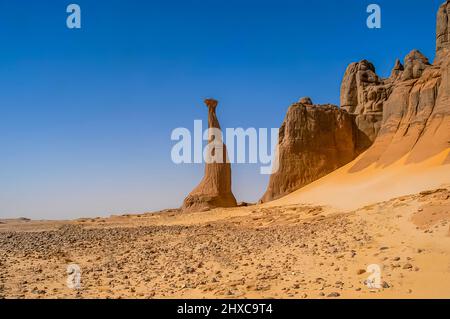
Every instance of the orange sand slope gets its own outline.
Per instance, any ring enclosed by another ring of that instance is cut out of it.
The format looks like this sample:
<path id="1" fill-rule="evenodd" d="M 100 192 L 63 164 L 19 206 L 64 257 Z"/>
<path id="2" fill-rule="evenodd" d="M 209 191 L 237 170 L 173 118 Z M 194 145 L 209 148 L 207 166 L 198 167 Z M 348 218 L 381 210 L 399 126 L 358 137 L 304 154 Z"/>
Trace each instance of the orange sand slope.
<path id="1" fill-rule="evenodd" d="M 450 184 L 450 165 L 448 161 L 450 154 L 450 147 L 446 150 L 419 163 L 405 164 L 409 154 L 391 165 L 382 167 L 373 164 L 365 169 L 351 173 L 352 168 L 364 154 L 345 166 L 318 180 L 286 196 L 264 205 L 271 207 L 285 205 L 302 204 L 326 205 L 340 209 L 351 210 L 364 206 L 388 200 L 397 197 L 420 192 L 425 190 L 439 187 Z"/>

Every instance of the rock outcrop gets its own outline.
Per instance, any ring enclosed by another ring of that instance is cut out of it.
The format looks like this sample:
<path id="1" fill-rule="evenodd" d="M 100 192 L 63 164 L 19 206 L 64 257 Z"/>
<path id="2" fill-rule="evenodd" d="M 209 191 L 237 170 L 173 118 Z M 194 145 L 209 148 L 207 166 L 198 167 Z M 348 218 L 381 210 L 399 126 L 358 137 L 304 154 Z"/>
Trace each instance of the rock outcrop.
<path id="1" fill-rule="evenodd" d="M 436 57 L 433 66 L 424 55 L 417 50 L 412 51 L 404 58 L 404 65 L 397 60 L 389 78 L 380 78 L 376 73 L 374 65 L 366 60 L 350 64 L 346 70 L 341 87 L 341 110 L 331 106 L 314 106 L 308 97 L 291 107 L 281 128 L 279 140 L 279 171 L 271 176 L 268 188 L 262 199 L 263 202 L 278 198 L 314 181 L 356 158 L 361 152 L 366 151 L 351 168 L 349 172 L 356 172 L 374 164 L 378 166 L 386 166 L 404 158 L 406 163 L 413 163 L 422 161 L 448 149 L 450 144 L 450 0 L 440 7 L 437 18 Z M 446 163 L 450 163 L 450 158 L 446 158 Z"/>
<path id="2" fill-rule="evenodd" d="M 205 168 L 205 175 L 200 183 L 185 199 L 182 206 L 182 211 L 202 211 L 220 207 L 236 207 L 237 203 L 231 189 L 231 166 L 228 160 L 226 146 L 222 140 L 220 125 L 216 115 L 216 109 L 218 102 L 213 99 L 208 99 L 204 101 L 208 109 L 208 118 L 209 136 L 208 145 L 210 146 L 208 154 L 210 155 Z"/>
<path id="3" fill-rule="evenodd" d="M 358 154 L 356 139 L 357 133 L 353 118 L 349 113 L 333 105 L 313 105 L 311 98 L 305 98 L 290 106 L 279 132 L 278 150 L 279 158 L 279 170 L 271 176 L 267 190 L 262 198 L 261 202 L 271 201 L 289 193 L 329 173 L 353 160 Z"/>
<path id="4" fill-rule="evenodd" d="M 374 164 L 382 167 L 387 166 L 401 159 L 407 164 L 420 162 L 444 151 L 450 147 L 450 60 L 448 30 L 450 1 L 448 1 L 439 8 L 437 23 L 436 50 L 436 58 L 433 66 L 429 63 L 428 59 L 415 49 L 405 57 L 404 70 L 400 72 L 398 78 L 392 83 L 392 92 L 384 103 L 381 127 L 374 143 L 370 148 L 351 169 L 350 172 L 355 172 Z M 448 157 L 445 162 L 450 162 Z"/>
<path id="5" fill-rule="evenodd" d="M 395 63 L 395 65 L 391 72 L 391 73 L 390 77 L 391 81 L 395 81 L 399 79 L 402 75 L 403 74 L 404 68 L 403 64 L 401 63 L 399 59 L 397 59 Z"/>
<path id="6" fill-rule="evenodd" d="M 435 64 L 439 64 L 443 57 L 444 59 L 450 49 L 450 1 L 446 1 L 439 9 L 437 17 L 436 34 L 436 57 Z"/>
<path id="7" fill-rule="evenodd" d="M 341 86 L 341 108 L 355 115 L 355 121 L 359 129 L 358 142 L 358 148 L 361 150 L 367 149 L 374 141 L 380 129 L 383 112 L 383 106 L 392 91 L 392 82 L 401 75 L 398 74 L 403 71 L 403 67 L 400 63 L 396 63 L 390 79 L 381 79 L 376 73 L 374 65 L 365 59 L 357 63 L 353 63 L 349 65 L 345 73 Z"/>
<path id="8" fill-rule="evenodd" d="M 400 62 L 397 62 L 389 79 L 381 79 L 376 73 L 374 65 L 365 59 L 357 63 L 350 64 L 345 73 L 341 87 L 341 109 L 331 105 L 312 105 L 311 98 L 304 98 L 290 107 L 280 131 L 278 150 L 279 154 L 279 170 L 270 177 L 268 188 L 261 200 L 265 202 L 276 199 L 302 187 L 318 179 L 353 160 L 360 154 L 372 145 L 380 129 L 383 116 L 383 106 L 392 92 L 393 82 L 403 75 L 404 69 Z"/>
<path id="9" fill-rule="evenodd" d="M 428 60 L 419 50 L 412 50 L 405 58 L 404 65 L 397 60 L 389 78 L 380 78 L 376 73 L 374 65 L 366 60 L 350 64 L 345 72 L 341 87 L 341 107 L 350 113 L 355 115 L 355 121 L 359 130 L 358 143 L 358 147 L 362 150 L 371 146 L 377 137 L 382 125 L 385 106 L 397 84 L 403 81 L 420 78 L 425 69 L 431 65 Z"/>

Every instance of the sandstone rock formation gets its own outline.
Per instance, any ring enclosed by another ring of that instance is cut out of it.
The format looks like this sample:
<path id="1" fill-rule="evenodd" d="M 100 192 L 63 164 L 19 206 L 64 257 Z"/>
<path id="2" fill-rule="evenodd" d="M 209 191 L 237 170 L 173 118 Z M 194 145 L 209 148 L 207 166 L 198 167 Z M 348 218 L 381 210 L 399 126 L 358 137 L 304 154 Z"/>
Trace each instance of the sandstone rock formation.
<path id="1" fill-rule="evenodd" d="M 384 103 L 383 117 L 381 123 L 381 128 L 373 145 L 351 169 L 351 172 L 359 171 L 373 164 L 384 167 L 404 158 L 406 164 L 419 162 L 438 154 L 444 151 L 450 147 L 450 58 L 448 36 L 448 28 L 450 1 L 447 1 L 439 10 L 438 15 L 436 45 L 437 50 L 435 63 L 431 65 L 426 58 L 419 51 L 414 50 L 406 56 L 404 71 L 400 71 L 400 76 L 392 83 L 392 92 Z M 445 162 L 450 162 L 449 158 Z"/>
<path id="2" fill-rule="evenodd" d="M 279 171 L 271 176 L 267 190 L 261 200 L 263 202 L 274 200 L 316 180 L 351 161 L 372 145 L 380 129 L 383 116 L 383 105 L 392 91 L 392 83 L 403 74 L 403 66 L 398 62 L 393 69 L 391 79 L 381 79 L 376 73 L 374 65 L 365 59 L 357 63 L 350 64 L 345 73 L 341 87 L 341 109 L 331 105 L 321 106 L 313 106 L 310 98 L 303 98 L 297 103 L 291 106 L 280 130 L 279 143 Z"/>
<path id="3" fill-rule="evenodd" d="M 403 81 L 420 78 L 425 69 L 431 65 L 428 60 L 419 50 L 413 50 L 405 57 L 404 66 L 397 60 L 389 78 L 383 79 L 378 76 L 372 63 L 366 60 L 356 63 L 350 64 L 345 73 L 341 87 L 341 107 L 350 113 L 355 115 L 355 121 L 359 130 L 358 143 L 358 148 L 362 150 L 370 147 L 377 137 L 382 125 L 385 106 L 393 91 L 397 84 Z"/>
<path id="4" fill-rule="evenodd" d="M 218 207 L 233 207 L 237 206 L 236 200 L 231 190 L 231 166 L 228 160 L 226 146 L 222 141 L 222 135 L 215 133 L 221 130 L 219 122 L 216 115 L 216 109 L 218 102 L 213 99 L 208 99 L 204 101 L 208 109 L 209 145 L 211 146 L 209 154 L 211 155 L 206 164 L 205 175 L 200 183 L 185 199 L 182 206 L 182 211 L 197 211 L 206 210 Z"/>
<path id="5" fill-rule="evenodd" d="M 374 65 L 365 59 L 357 63 L 353 63 L 349 65 L 345 73 L 341 86 L 341 108 L 355 115 L 355 121 L 360 131 L 358 134 L 358 148 L 361 150 L 368 148 L 374 141 L 380 129 L 383 111 L 383 105 L 391 93 L 393 80 L 398 77 L 403 68 L 401 64 L 397 63 L 392 71 L 392 76 L 388 79 L 381 79 L 376 73 Z"/>
<path id="6" fill-rule="evenodd" d="M 275 199 L 293 191 L 317 179 L 352 160 L 363 151 L 367 150 L 349 171 L 354 173 L 371 165 L 386 166 L 404 158 L 406 163 L 419 162 L 446 150 L 450 147 L 450 22 L 450 0 L 440 7 L 437 18 L 436 53 L 435 63 L 431 65 L 428 59 L 416 49 L 412 51 L 404 58 L 404 65 L 397 60 L 389 78 L 380 78 L 376 73 L 374 65 L 366 60 L 350 64 L 346 70 L 341 87 L 341 110 L 328 106 L 314 106 L 308 97 L 291 107 L 281 128 L 279 142 L 280 165 L 277 173 L 271 176 L 268 188 L 261 201 Z M 445 161 L 450 163 L 450 157 Z"/>
<path id="7" fill-rule="evenodd" d="M 395 81 L 399 79 L 401 76 L 404 70 L 404 66 L 403 65 L 398 58 L 395 63 L 395 65 L 391 72 L 391 73 L 390 77 L 391 81 Z"/>
<path id="8" fill-rule="evenodd" d="M 436 33 L 436 57 L 435 64 L 439 64 L 441 59 L 446 56 L 446 55 L 450 49 L 450 1 L 446 1 L 440 8 L 438 12 L 437 18 Z"/>
<path id="9" fill-rule="evenodd" d="M 278 151 L 279 157 L 279 170 L 271 175 L 267 191 L 260 201 L 265 202 L 281 197 L 329 173 L 354 159 L 358 152 L 356 148 L 356 128 L 352 116 L 345 111 L 333 105 L 313 105 L 311 98 L 305 98 L 290 106 L 279 133 Z"/>

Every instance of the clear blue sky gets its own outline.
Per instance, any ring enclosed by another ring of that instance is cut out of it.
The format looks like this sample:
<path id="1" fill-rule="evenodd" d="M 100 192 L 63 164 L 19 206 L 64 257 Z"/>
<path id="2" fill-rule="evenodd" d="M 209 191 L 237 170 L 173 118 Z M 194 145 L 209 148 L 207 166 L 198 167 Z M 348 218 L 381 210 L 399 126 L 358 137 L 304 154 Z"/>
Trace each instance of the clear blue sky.
<path id="1" fill-rule="evenodd" d="M 82 30 L 69 30 L 65 26 L 67 1 L 44 0 L 34 1 L 0 0 L 0 217 L 23 217 L 57 219 L 147 211 L 180 205 L 184 197 L 202 178 L 203 165 L 174 165 L 170 158 L 171 147 L 170 132 L 177 127 L 193 127 L 193 119 L 206 119 L 206 109 L 202 103 L 204 97 L 214 97 L 220 100 L 218 114 L 223 127 L 279 127 L 289 104 L 309 95 L 315 103 L 339 103 L 340 81 L 348 63 L 365 58 L 373 62 L 381 75 L 388 75 L 396 58 L 402 58 L 412 49 L 417 48 L 432 60 L 434 56 L 436 11 L 443 0 L 348 0 L 344 1 L 260 0 L 180 0 L 176 1 L 104 0 L 74 1 L 82 8 Z M 233 165 L 233 189 L 238 200 L 255 201 L 263 194 L 268 176 L 261 176 L 257 165 Z M 366 26 L 366 6 L 376 2 L 382 7 L 382 30 L 369 30 Z"/>

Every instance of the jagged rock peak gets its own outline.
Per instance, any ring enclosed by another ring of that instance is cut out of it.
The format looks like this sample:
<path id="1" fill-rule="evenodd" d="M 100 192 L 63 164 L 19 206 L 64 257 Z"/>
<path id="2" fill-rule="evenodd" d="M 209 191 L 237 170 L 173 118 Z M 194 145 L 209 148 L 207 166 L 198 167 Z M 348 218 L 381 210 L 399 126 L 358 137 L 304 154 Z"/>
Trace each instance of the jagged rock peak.
<path id="1" fill-rule="evenodd" d="M 399 59 L 396 59 L 395 65 L 393 69 L 394 70 L 404 70 L 404 66 L 403 65 L 400 61 Z"/>
<path id="2" fill-rule="evenodd" d="M 404 70 L 404 66 L 403 65 L 400 61 L 401 60 L 397 59 L 396 60 L 395 64 L 391 72 L 390 79 L 395 80 L 399 78 Z"/>
<path id="3" fill-rule="evenodd" d="M 345 109 L 351 113 L 359 113 L 362 102 L 363 97 L 361 94 L 361 90 L 369 85 L 378 84 L 379 82 L 379 77 L 375 72 L 375 68 L 373 64 L 366 60 L 361 60 L 363 61 L 351 63 L 346 70 L 342 81 L 340 99 L 341 108 Z"/>
<path id="4" fill-rule="evenodd" d="M 412 50 L 405 58 L 404 62 L 405 68 L 404 66 L 404 71 L 401 78 L 403 81 L 412 79 L 416 79 L 420 77 L 425 69 L 430 66 L 428 58 L 423 55 L 419 50 Z"/>

